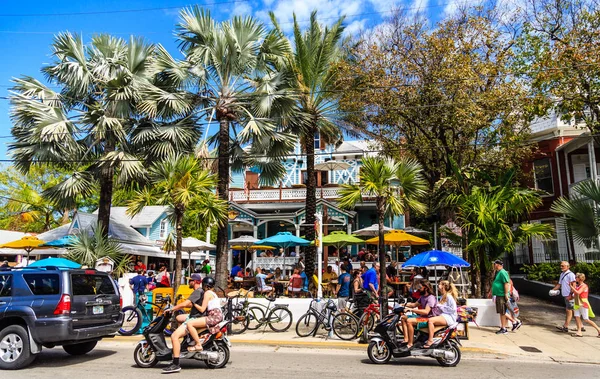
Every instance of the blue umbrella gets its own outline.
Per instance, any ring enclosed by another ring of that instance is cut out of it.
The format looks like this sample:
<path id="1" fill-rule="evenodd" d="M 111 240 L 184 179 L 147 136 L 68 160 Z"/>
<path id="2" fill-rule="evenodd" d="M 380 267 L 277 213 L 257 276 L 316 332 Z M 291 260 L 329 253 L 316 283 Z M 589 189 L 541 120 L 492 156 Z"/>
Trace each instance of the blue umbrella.
<path id="1" fill-rule="evenodd" d="M 76 237 L 72 235 L 68 235 L 61 238 L 51 241 L 45 243 L 40 246 L 47 246 L 61 248 L 67 247 L 73 245 L 76 241 L 77 237 Z"/>
<path id="2" fill-rule="evenodd" d="M 81 268 L 81 264 L 72 261 L 64 258 L 58 258 L 50 257 L 52 258 L 47 258 L 36 261 L 30 264 L 28 267 L 53 267 L 69 269 L 76 269 Z"/>
<path id="3" fill-rule="evenodd" d="M 280 232 L 275 235 L 256 242 L 255 241 L 255 245 L 265 245 L 286 248 L 293 246 L 308 246 L 310 243 L 310 241 L 296 236 L 289 232 Z"/>
<path id="4" fill-rule="evenodd" d="M 453 267 L 470 267 L 470 264 L 462 259 L 448 252 L 437 250 L 431 250 L 418 254 L 411 258 L 409 260 L 402 264 L 402 268 L 415 267 L 424 267 L 428 266 L 441 265 Z"/>

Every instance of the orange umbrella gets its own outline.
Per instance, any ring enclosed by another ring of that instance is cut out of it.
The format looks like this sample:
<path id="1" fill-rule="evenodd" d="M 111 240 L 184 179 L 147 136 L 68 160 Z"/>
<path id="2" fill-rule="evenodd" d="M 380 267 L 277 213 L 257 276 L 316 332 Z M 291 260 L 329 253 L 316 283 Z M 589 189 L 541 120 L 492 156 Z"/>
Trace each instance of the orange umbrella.
<path id="1" fill-rule="evenodd" d="M 384 242 L 386 245 L 401 246 L 426 245 L 430 243 L 429 241 L 419 237 L 412 235 L 401 230 L 394 230 L 384 235 Z M 371 244 L 375 244 L 379 243 L 379 237 L 375 237 L 365 241 L 366 243 Z"/>
<path id="2" fill-rule="evenodd" d="M 25 236 L 20 239 L 13 241 L 0 245 L 0 248 L 5 248 L 23 250 L 27 251 L 27 259 L 29 263 L 29 254 L 35 249 L 44 249 L 53 248 L 50 246 L 41 246 L 46 242 L 34 236 Z"/>

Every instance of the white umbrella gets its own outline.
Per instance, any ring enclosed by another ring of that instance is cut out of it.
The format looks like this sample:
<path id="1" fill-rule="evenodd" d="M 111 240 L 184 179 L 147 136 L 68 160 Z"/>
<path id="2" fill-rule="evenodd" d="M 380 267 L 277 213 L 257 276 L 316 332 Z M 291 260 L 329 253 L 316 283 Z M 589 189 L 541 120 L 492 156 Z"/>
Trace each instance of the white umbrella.
<path id="1" fill-rule="evenodd" d="M 404 229 L 405 232 L 411 234 L 431 234 L 431 232 L 413 227 L 409 226 Z"/>
<path id="2" fill-rule="evenodd" d="M 259 240 L 251 236 L 247 235 L 243 235 L 239 237 L 231 240 L 229 240 L 229 244 L 233 246 L 238 246 L 243 247 L 245 251 L 244 262 L 244 268 L 248 264 L 247 259 L 247 251 L 250 246 L 255 245 L 255 243 Z"/>
<path id="3" fill-rule="evenodd" d="M 350 164 L 343 162 L 338 162 L 334 160 L 330 160 L 325 162 L 316 164 L 314 165 L 314 169 L 320 171 L 328 171 L 345 170 L 351 167 Z"/>
<path id="4" fill-rule="evenodd" d="M 182 249 L 189 253 L 194 251 L 203 250 L 215 250 L 217 246 L 197 239 L 193 237 L 182 238 Z"/>
<path id="5" fill-rule="evenodd" d="M 365 228 L 354 231 L 352 234 L 360 236 L 378 236 L 379 232 L 379 228 L 378 224 L 374 224 L 370 226 Z M 389 231 L 395 230 L 394 229 L 384 226 L 384 233 L 391 232 Z"/>

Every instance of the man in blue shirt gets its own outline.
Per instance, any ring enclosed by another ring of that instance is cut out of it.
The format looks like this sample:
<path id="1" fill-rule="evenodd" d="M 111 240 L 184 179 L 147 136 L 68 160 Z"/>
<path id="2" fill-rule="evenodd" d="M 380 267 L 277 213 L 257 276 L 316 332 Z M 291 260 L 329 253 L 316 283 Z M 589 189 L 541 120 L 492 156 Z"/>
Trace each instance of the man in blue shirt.
<path id="1" fill-rule="evenodd" d="M 349 274 L 346 266 L 342 265 L 341 269 L 342 273 L 338 278 L 337 292 L 338 302 L 338 309 L 342 310 L 346 308 L 346 302 L 348 301 L 350 294 L 350 286 L 352 279 L 350 274 Z"/>
<path id="2" fill-rule="evenodd" d="M 375 262 L 372 267 L 365 272 L 362 276 L 363 282 L 363 289 L 370 295 L 372 299 L 378 299 L 378 289 L 379 285 L 377 277 L 377 273 L 379 270 L 380 266 L 379 262 Z"/>
<path id="3" fill-rule="evenodd" d="M 231 277 L 233 278 L 237 276 L 242 269 L 240 264 L 238 263 L 232 268 L 231 273 Z"/>
<path id="4" fill-rule="evenodd" d="M 134 294 L 139 295 L 143 294 L 147 290 L 148 282 L 147 278 L 143 275 L 143 270 L 138 270 L 137 275 L 129 280 L 129 284 L 130 284 Z"/>

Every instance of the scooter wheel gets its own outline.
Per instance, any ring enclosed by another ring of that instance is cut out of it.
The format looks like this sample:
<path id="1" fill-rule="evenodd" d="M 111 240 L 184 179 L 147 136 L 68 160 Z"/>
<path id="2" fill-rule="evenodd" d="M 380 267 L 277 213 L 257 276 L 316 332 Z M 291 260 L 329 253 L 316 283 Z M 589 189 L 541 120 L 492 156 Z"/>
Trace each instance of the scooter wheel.
<path id="1" fill-rule="evenodd" d="M 158 359 L 155 353 L 152 348 L 146 345 L 138 344 L 134 351 L 134 360 L 137 366 L 141 368 L 152 368 L 158 363 Z"/>
<path id="2" fill-rule="evenodd" d="M 215 369 L 223 368 L 229 362 L 230 352 L 229 348 L 225 342 L 218 340 L 214 342 L 214 347 L 208 350 L 211 351 L 217 352 L 219 357 L 217 361 L 207 361 L 206 364 L 208 368 Z"/>
<path id="3" fill-rule="evenodd" d="M 371 341 L 368 346 L 367 352 L 369 358 L 373 363 L 378 364 L 384 364 L 388 363 L 392 356 L 391 351 L 386 343 L 379 351 L 379 345 L 377 341 Z"/>
<path id="4" fill-rule="evenodd" d="M 455 356 L 452 358 L 447 358 L 443 357 L 437 358 L 439 364 L 444 367 L 455 367 L 460 362 L 461 358 L 461 353 L 460 349 L 456 343 L 451 341 L 444 346 L 444 350 L 446 350 Z"/>

